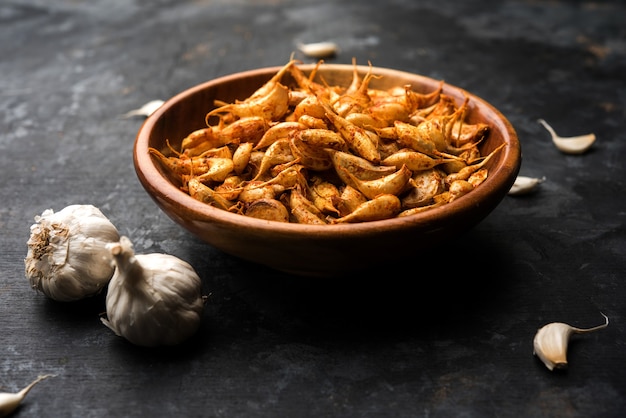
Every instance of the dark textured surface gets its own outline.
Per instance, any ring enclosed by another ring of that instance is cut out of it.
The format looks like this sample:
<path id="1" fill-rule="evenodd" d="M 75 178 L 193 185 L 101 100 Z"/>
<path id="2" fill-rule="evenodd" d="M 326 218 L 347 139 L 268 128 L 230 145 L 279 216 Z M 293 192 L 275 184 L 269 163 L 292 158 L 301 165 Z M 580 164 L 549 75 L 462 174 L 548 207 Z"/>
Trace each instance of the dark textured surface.
<path id="1" fill-rule="evenodd" d="M 545 1 L 252 1 L 152 1 L 10 0 L 0 3 L 0 324 L 0 391 L 16 391 L 42 373 L 57 374 L 32 389 L 16 417 L 189 416 L 246 417 L 260 416 L 581 417 L 616 417 L 626 410 L 626 264 L 625 197 L 626 7 L 623 2 Z M 466 88 L 499 108 L 516 128 L 523 147 L 522 175 L 547 178 L 536 193 L 521 198 L 507 197 L 491 215 L 459 240 L 408 261 L 411 268 L 377 270 L 366 276 L 324 280 L 295 277 L 243 262 L 201 243 L 162 214 L 141 187 L 133 170 L 131 150 L 141 119 L 122 119 L 120 115 L 153 99 L 165 99 L 190 86 L 223 74 L 286 63 L 297 42 L 338 41 L 342 52 L 330 62 L 348 63 L 352 60 L 424 74 Z M 32 217 L 49 208 L 57 210 L 77 202 L 97 205 L 141 252 L 168 252 L 189 261 L 199 273 L 210 296 L 200 333 L 186 345 L 170 350 L 143 350 L 120 340 L 99 322 L 104 297 L 70 304 L 56 303 L 30 289 L 22 269 Z M 538 326 L 557 320 L 586 328 L 603 322 L 601 311 L 611 319 L 608 329 L 574 339 L 569 349 L 570 370 L 551 374 L 532 354 L 532 339 Z M 569 156 L 557 152 L 537 118 L 545 118 L 563 137 L 594 132 L 599 140 L 585 155 Z"/>

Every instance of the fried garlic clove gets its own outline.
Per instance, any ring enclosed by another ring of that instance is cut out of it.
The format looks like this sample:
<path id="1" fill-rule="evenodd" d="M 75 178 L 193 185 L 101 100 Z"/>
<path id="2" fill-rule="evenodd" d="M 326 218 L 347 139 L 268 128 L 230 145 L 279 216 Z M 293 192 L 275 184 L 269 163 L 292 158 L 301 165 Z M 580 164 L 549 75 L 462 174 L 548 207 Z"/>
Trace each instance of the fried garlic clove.
<path id="1" fill-rule="evenodd" d="M 341 135 L 331 130 L 325 129 L 305 129 L 296 133 L 292 138 L 297 138 L 298 141 L 305 143 L 315 148 L 322 149 L 330 148 L 331 149 L 347 152 L 348 148 L 347 144 Z"/>
<path id="2" fill-rule="evenodd" d="M 258 142 L 254 146 L 254 150 L 265 149 L 278 140 L 288 138 L 292 132 L 294 132 L 307 129 L 306 125 L 296 121 L 283 121 L 285 122 L 280 122 L 268 128 Z"/>
<path id="3" fill-rule="evenodd" d="M 342 223 L 365 222 L 380 220 L 389 219 L 397 215 L 401 210 L 401 203 L 399 198 L 392 194 L 380 194 L 374 198 L 363 203 L 357 207 L 349 214 L 343 217 L 336 219 L 331 219 L 331 223 L 335 224 Z"/>
<path id="4" fill-rule="evenodd" d="M 292 136 L 290 140 L 290 146 L 292 154 L 301 165 L 313 171 L 324 171 L 330 169 L 333 165 L 331 158 L 323 149 L 313 146 L 305 142 L 303 142 L 299 136 Z"/>
<path id="5" fill-rule="evenodd" d="M 333 184 L 329 182 L 321 180 L 320 178 L 313 178 L 311 186 L 307 185 L 308 195 L 313 204 L 323 213 L 335 215 L 339 215 L 339 210 L 335 207 L 335 203 L 340 199 L 340 194 L 338 188 Z"/>
<path id="6" fill-rule="evenodd" d="M 243 215 L 247 216 L 270 221 L 285 222 L 283 223 L 289 222 L 289 213 L 285 206 L 280 201 L 273 199 L 262 198 L 255 201 L 250 204 L 245 211 Z"/>
<path id="7" fill-rule="evenodd" d="M 358 206 L 367 201 L 367 198 L 359 191 L 355 188 L 349 185 L 345 185 L 342 189 L 339 197 L 335 204 L 338 210 L 341 217 L 345 216 L 353 212 Z"/>
<path id="8" fill-rule="evenodd" d="M 488 175 L 488 170 L 484 168 L 482 168 L 470 175 L 470 176 L 467 181 L 475 188 L 479 186 L 481 184 L 487 179 Z"/>
<path id="9" fill-rule="evenodd" d="M 286 139 L 280 139 L 271 144 L 265 151 L 259 164 L 258 169 L 252 181 L 260 179 L 272 166 L 280 164 L 288 163 L 294 160 L 295 158 L 292 152 L 290 141 Z"/>
<path id="10" fill-rule="evenodd" d="M 233 170 L 236 175 L 240 175 L 244 172 L 247 167 L 250 160 L 253 148 L 253 144 L 250 142 L 244 142 L 239 144 L 233 154 L 232 161 L 233 159 Z"/>
<path id="11" fill-rule="evenodd" d="M 444 192 L 445 190 L 444 174 L 440 170 L 434 169 L 422 171 L 413 174 L 412 178 L 408 182 L 409 188 L 403 195 L 401 200 L 403 209 L 408 209 L 426 206 L 432 203 L 434 197 Z"/>
<path id="12" fill-rule="evenodd" d="M 356 187 L 348 173 L 361 180 L 371 180 L 378 179 L 387 175 L 393 174 L 397 170 L 395 166 L 385 166 L 371 163 L 365 159 L 353 154 L 330 149 L 325 149 L 331 156 L 334 168 L 336 172 L 344 184 L 350 185 Z"/>
<path id="13" fill-rule="evenodd" d="M 272 121 L 277 120 L 283 116 L 288 111 L 289 105 L 289 88 L 277 82 L 267 94 L 262 96 L 250 98 L 240 102 L 224 104 L 208 112 L 204 120 L 208 124 L 211 116 L 225 113 L 235 116 L 241 119 L 249 117 L 260 117 L 266 120 Z"/>
<path id="14" fill-rule="evenodd" d="M 449 162 L 456 161 L 456 159 L 439 157 L 435 158 L 421 152 L 405 148 L 389 156 L 381 161 L 381 164 L 387 166 L 394 166 L 399 169 L 404 165 L 412 171 L 423 171 L 431 169 L 440 164 L 443 164 Z"/>
<path id="15" fill-rule="evenodd" d="M 230 158 L 226 158 L 212 157 L 206 159 L 207 171 L 202 174 L 197 176 L 197 179 L 203 182 L 222 182 L 233 172 L 234 168 L 234 161 Z"/>
<path id="16" fill-rule="evenodd" d="M 357 189 L 370 200 L 381 194 L 386 194 L 399 195 L 406 187 L 408 182 L 412 175 L 412 172 L 404 164 L 400 169 L 393 173 L 378 179 L 370 180 L 361 180 L 356 177 L 345 169 L 342 168 L 344 174 L 350 178 L 352 184 L 354 184 L 356 189 Z"/>
<path id="17" fill-rule="evenodd" d="M 188 192 L 191 197 L 201 202 L 206 203 L 224 210 L 229 210 L 234 204 L 220 194 L 194 177 L 193 177 L 188 180 L 187 185 Z"/>
<path id="18" fill-rule="evenodd" d="M 356 154 L 372 163 L 377 164 L 380 162 L 380 153 L 378 149 L 379 138 L 376 134 L 372 132 L 359 127 L 350 122 L 336 113 L 329 104 L 320 101 L 326 111 L 326 115 L 339 134 L 341 134 L 348 145 Z"/>
<path id="19" fill-rule="evenodd" d="M 458 179 L 449 184 L 448 190 L 441 193 L 433 197 L 433 201 L 436 203 L 449 203 L 461 197 L 474 190 L 474 185 L 467 180 Z"/>
<path id="20" fill-rule="evenodd" d="M 324 216 L 320 210 L 297 189 L 291 191 L 289 198 L 289 206 L 292 214 L 299 224 L 311 224 L 322 225 L 326 223 Z"/>
<path id="21" fill-rule="evenodd" d="M 539 119 L 538 122 L 543 125 L 550 134 L 555 145 L 561 152 L 568 154 L 581 154 L 588 150 L 596 140 L 596 136 L 592 133 L 584 135 L 569 137 L 560 137 L 549 124 L 544 119 Z"/>
<path id="22" fill-rule="evenodd" d="M 222 145 L 231 144 L 239 144 L 244 138 L 246 142 L 258 143 L 270 127 L 267 116 L 250 115 L 241 118 L 225 126 L 217 131 L 216 133 Z"/>

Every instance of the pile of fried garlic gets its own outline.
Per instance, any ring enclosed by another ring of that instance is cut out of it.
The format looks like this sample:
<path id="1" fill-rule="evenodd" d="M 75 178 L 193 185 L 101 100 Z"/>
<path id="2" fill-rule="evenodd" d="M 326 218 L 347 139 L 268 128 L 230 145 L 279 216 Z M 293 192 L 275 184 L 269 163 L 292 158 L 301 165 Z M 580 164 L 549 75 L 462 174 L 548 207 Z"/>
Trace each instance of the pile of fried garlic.
<path id="1" fill-rule="evenodd" d="M 467 124 L 468 98 L 459 106 L 452 97 L 443 93 L 443 82 L 431 93 L 417 93 L 409 85 L 383 90 L 370 87 L 370 81 L 377 78 L 371 67 L 365 75 L 360 74 L 355 66 L 350 86 L 329 86 L 318 74 L 322 61 L 307 75 L 292 59 L 246 100 L 229 103 L 216 100 L 205 120 L 207 127 L 192 132 L 182 140 L 180 149 L 149 149 L 150 153 L 182 184 L 181 188 L 195 199 L 230 212 L 273 221 L 309 224 L 331 224 L 372 221 L 410 215 L 448 203 L 471 191 L 485 180 L 488 174 L 485 164 L 504 144 L 484 157 L 477 146 L 491 131 L 486 123 Z M 287 73 L 296 82 L 282 84 Z"/>

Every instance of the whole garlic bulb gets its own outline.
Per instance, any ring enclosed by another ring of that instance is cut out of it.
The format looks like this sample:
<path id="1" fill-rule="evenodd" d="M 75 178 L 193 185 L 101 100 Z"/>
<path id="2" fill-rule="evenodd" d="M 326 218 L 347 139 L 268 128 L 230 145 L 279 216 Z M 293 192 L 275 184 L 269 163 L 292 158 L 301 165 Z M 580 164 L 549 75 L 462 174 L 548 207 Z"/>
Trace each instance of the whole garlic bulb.
<path id="1" fill-rule="evenodd" d="M 30 237 L 27 243 L 28 249 L 25 261 L 25 274 L 33 288 L 58 301 L 73 301 L 97 294 L 104 288 L 114 274 L 111 255 L 105 245 L 119 240 L 119 231 L 99 209 L 91 205 L 70 205 L 56 213 L 51 209 L 45 210 L 41 215 L 34 218 L 36 223 L 30 227 Z"/>
<path id="2" fill-rule="evenodd" d="M 112 243 L 107 246 L 118 266 L 109 284 L 106 300 L 106 318 L 102 317 L 101 321 L 115 333 L 136 345 L 150 347 L 165 345 L 175 345 L 181 343 L 195 333 L 199 327 L 205 300 L 203 296 L 201 279 L 190 264 L 172 255 L 156 253 L 148 254 L 135 254 L 131 241 L 123 235 L 118 243 Z"/>

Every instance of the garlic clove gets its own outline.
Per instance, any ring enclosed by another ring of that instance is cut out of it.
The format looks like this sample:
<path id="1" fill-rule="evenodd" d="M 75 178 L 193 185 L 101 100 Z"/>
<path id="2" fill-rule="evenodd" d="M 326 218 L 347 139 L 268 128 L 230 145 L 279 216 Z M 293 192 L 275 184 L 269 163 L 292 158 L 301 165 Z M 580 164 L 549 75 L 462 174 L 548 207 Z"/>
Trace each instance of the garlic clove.
<path id="1" fill-rule="evenodd" d="M 538 122 L 543 125 L 550 134 L 555 145 L 561 152 L 568 154 L 581 154 L 588 150 L 596 140 L 596 136 L 592 133 L 584 135 L 569 137 L 560 137 L 549 124 L 544 119 L 539 119 Z"/>
<path id="2" fill-rule="evenodd" d="M 546 366 L 549 370 L 566 368 L 567 364 L 567 360 L 566 356 L 569 339 L 572 333 L 571 327 L 564 323 L 555 322 L 546 325 L 538 330 L 533 343 L 534 353 Z"/>
<path id="3" fill-rule="evenodd" d="M 318 42 L 314 43 L 299 43 L 298 48 L 302 53 L 309 57 L 316 58 L 323 58 L 332 56 L 338 53 L 339 49 L 337 44 L 333 42 Z"/>
<path id="4" fill-rule="evenodd" d="M 101 318 L 102 323 L 118 335 L 136 345 L 148 347 L 177 345 L 192 336 L 199 328 L 205 301 L 202 291 L 201 279 L 188 263 L 172 255 L 166 254 L 135 254 L 131 241 L 123 235 L 118 242 L 106 246 L 114 258 L 117 268 L 109 284 L 106 299 L 106 317 Z"/>
<path id="5" fill-rule="evenodd" d="M 153 100 L 146 103 L 142 106 L 140 108 L 134 109 L 120 116 L 124 118 L 129 118 L 135 116 L 142 116 L 146 117 L 151 115 L 153 113 L 164 104 L 164 100 Z"/>
<path id="6" fill-rule="evenodd" d="M 533 354 L 539 358 L 550 371 L 557 369 L 563 369 L 567 368 L 567 351 L 570 338 L 574 334 L 582 334 L 591 332 L 608 327 L 608 317 L 602 313 L 606 321 L 605 324 L 590 328 L 584 329 L 573 327 L 567 324 L 559 322 L 550 323 L 540 328 L 535 335 L 533 342 Z"/>
<path id="7" fill-rule="evenodd" d="M 515 181 L 508 193 L 510 195 L 514 196 L 527 194 L 535 190 L 539 184 L 545 181 L 547 179 L 544 177 L 540 178 L 536 178 L 523 176 L 518 176 Z"/>
<path id="8" fill-rule="evenodd" d="M 32 382 L 17 393 L 0 393 L 0 417 L 4 417 L 8 416 L 15 411 L 33 387 L 41 381 L 49 377 L 55 377 L 55 375 L 41 375 Z"/>
<path id="9" fill-rule="evenodd" d="M 25 274 L 33 289 L 40 291 L 50 298 L 59 301 L 74 301 L 97 294 L 107 285 L 113 274 L 115 268 L 112 264 L 112 258 L 105 245 L 119 240 L 119 231 L 99 209 L 91 205 L 70 205 L 58 212 L 48 209 L 35 218 L 35 224 L 31 224 L 27 255 L 25 259 Z"/>

